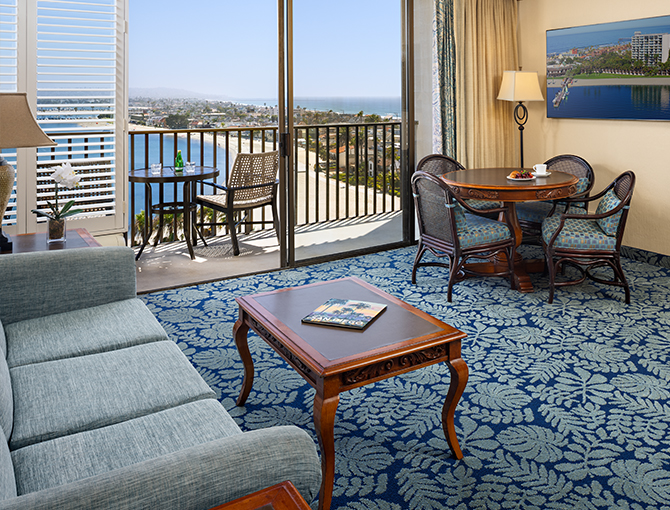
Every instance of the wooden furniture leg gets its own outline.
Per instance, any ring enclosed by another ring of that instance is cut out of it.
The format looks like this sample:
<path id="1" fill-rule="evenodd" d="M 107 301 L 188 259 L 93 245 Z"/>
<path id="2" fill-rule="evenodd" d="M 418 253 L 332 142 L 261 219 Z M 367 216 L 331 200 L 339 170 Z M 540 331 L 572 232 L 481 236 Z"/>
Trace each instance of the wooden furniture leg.
<path id="1" fill-rule="evenodd" d="M 249 327 L 243 319 L 244 314 L 241 311 L 240 318 L 236 322 L 233 329 L 234 338 L 236 345 L 244 366 L 244 375 L 242 388 L 236 403 L 237 406 L 243 406 L 250 393 L 253 384 L 254 374 L 253 361 L 248 346 L 248 340 L 247 336 Z"/>
<path id="2" fill-rule="evenodd" d="M 315 429 L 321 450 L 322 480 L 319 497 L 319 510 L 329 510 L 331 505 L 334 484 L 335 466 L 334 427 L 334 422 L 336 411 L 339 401 L 339 394 L 326 398 L 317 391 L 314 402 L 314 419 Z"/>
<path id="3" fill-rule="evenodd" d="M 449 390 L 442 411 L 442 423 L 445 437 L 454 455 L 457 459 L 462 459 L 463 455 L 459 445 L 454 423 L 455 409 L 462 395 L 467 383 L 469 371 L 465 362 L 461 357 L 460 349 L 461 347 L 460 342 L 454 342 L 449 345 L 449 360 L 447 364 L 450 370 L 451 376 L 451 380 Z"/>

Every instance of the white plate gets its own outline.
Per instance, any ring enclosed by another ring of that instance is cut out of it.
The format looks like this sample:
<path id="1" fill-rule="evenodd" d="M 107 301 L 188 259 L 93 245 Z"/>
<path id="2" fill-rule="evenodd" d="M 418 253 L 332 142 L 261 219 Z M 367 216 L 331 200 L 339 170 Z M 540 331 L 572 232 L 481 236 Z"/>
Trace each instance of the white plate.
<path id="1" fill-rule="evenodd" d="M 552 172 L 547 172 L 543 174 L 539 174 L 536 172 L 532 172 L 532 174 L 536 177 L 541 177 L 539 178 L 547 177 L 552 174 L 550 173 Z"/>
<path id="2" fill-rule="evenodd" d="M 511 174 L 507 176 L 507 179 L 514 181 L 526 181 L 535 180 L 536 178 L 535 176 L 527 178 L 517 178 L 511 177 Z"/>

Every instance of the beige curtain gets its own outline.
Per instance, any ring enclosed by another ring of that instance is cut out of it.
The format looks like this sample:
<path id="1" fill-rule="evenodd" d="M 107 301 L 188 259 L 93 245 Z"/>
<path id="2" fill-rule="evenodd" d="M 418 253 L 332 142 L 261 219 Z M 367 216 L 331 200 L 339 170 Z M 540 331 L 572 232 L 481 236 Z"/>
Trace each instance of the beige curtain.
<path id="1" fill-rule="evenodd" d="M 460 162 L 467 168 L 513 166 L 518 166 L 518 131 L 513 116 L 514 103 L 496 100 L 504 70 L 518 70 L 517 31 L 517 0 L 456 0 L 454 16 L 456 44 L 456 92 L 457 155 Z"/>

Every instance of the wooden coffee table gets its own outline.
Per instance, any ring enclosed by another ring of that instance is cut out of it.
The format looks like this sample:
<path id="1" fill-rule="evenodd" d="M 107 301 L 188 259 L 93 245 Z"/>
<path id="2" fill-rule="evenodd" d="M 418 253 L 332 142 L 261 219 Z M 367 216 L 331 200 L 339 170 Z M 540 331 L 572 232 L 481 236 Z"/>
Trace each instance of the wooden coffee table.
<path id="1" fill-rule="evenodd" d="M 455 409 L 467 383 L 469 369 L 461 357 L 461 341 L 466 334 L 357 278 L 345 278 L 336 280 L 237 298 L 240 309 L 239 318 L 234 327 L 234 338 L 244 365 L 243 386 L 237 401 L 238 406 L 244 405 L 252 387 L 254 374 L 253 361 L 248 347 L 247 334 L 250 327 L 262 338 L 308 382 L 316 389 L 314 404 L 314 424 L 320 447 L 323 476 L 319 499 L 319 510 L 329 510 L 334 482 L 335 451 L 334 446 L 334 421 L 340 393 L 348 390 L 443 361 L 447 363 L 451 373 L 451 382 L 442 410 L 443 429 L 448 443 L 455 457 L 459 459 L 463 456 L 459 446 L 454 424 Z M 302 324 L 301 319 L 330 298 L 351 299 L 387 304 L 387 309 L 362 331 L 329 326 Z"/>
<path id="2" fill-rule="evenodd" d="M 209 510 L 311 510 L 295 487 L 290 481 L 286 481 L 230 502 L 211 509 Z"/>

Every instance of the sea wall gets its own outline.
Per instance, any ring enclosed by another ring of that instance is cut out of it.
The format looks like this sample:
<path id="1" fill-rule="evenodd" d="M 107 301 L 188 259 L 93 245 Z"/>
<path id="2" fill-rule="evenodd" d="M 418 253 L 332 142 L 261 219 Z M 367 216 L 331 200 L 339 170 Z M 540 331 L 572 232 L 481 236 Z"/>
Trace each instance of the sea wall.
<path id="1" fill-rule="evenodd" d="M 529 111 L 529 120 L 524 131 L 525 161 L 530 165 L 564 153 L 578 154 L 588 160 L 594 168 L 596 179 L 594 190 L 599 191 L 625 170 L 631 169 L 636 173 L 637 183 L 624 240 L 625 245 L 666 255 L 670 254 L 670 209 L 667 192 L 670 187 L 670 159 L 668 155 L 668 140 L 670 136 L 670 121 L 600 120 L 547 118 L 545 102 L 532 102 L 527 104 Z M 519 40 L 520 62 L 523 71 L 537 71 L 546 96 L 546 30 L 667 15 L 669 14 L 667 0 L 646 0 L 642 2 L 631 2 L 627 0 L 591 0 L 587 2 L 576 0 L 523 0 L 519 2 Z"/>

